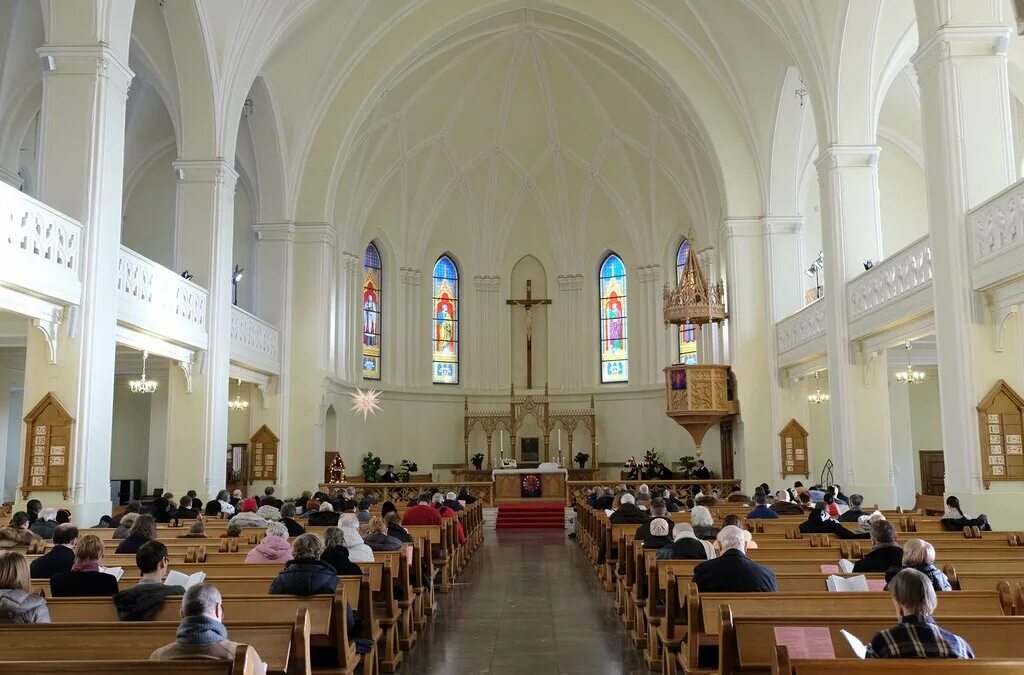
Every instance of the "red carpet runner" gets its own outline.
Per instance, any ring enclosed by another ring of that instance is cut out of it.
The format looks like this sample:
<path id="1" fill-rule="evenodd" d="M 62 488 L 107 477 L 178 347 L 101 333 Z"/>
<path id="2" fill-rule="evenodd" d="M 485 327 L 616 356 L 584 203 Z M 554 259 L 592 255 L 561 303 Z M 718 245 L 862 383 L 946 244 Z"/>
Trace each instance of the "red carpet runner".
<path id="1" fill-rule="evenodd" d="M 515 504 L 504 504 L 499 506 L 496 524 L 496 529 L 564 529 L 564 503 L 540 503 L 526 502 Z"/>

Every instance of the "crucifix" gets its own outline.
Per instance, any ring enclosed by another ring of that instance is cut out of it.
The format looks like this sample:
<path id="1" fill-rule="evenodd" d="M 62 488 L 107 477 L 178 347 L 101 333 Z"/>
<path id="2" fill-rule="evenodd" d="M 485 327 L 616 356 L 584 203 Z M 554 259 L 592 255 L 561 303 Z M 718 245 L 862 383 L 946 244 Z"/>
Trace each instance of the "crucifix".
<path id="1" fill-rule="evenodd" d="M 536 299 L 532 297 L 532 280 L 526 280 L 526 298 L 516 299 L 510 299 L 505 302 L 509 305 L 516 305 L 524 308 L 526 313 L 526 358 L 527 380 L 527 389 L 532 389 L 532 316 L 531 311 L 534 305 L 550 305 L 552 301 L 549 299 Z"/>

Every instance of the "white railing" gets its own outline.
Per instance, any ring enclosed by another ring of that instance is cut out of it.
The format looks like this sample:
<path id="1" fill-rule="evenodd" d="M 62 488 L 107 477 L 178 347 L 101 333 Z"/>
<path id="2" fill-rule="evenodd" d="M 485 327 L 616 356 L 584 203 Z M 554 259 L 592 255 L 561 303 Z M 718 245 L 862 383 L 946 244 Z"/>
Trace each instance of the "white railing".
<path id="1" fill-rule="evenodd" d="M 187 280 L 168 269 L 122 246 L 118 262 L 117 285 L 118 321 L 164 338 L 199 349 L 206 349 L 208 344 L 208 324 L 207 311 L 209 294 L 207 290 Z"/>
<path id="2" fill-rule="evenodd" d="M 1020 277 L 1024 269 L 1024 193 L 1024 180 L 1017 182 L 970 211 L 967 217 L 972 268 L 972 287 L 976 290 L 995 287 L 1006 281 Z"/>
<path id="3" fill-rule="evenodd" d="M 231 360 L 241 365 L 272 374 L 280 374 L 280 329 L 233 305 L 231 319 Z"/>
<path id="4" fill-rule="evenodd" d="M 776 323 L 777 350 L 781 354 L 788 352 L 824 336 L 825 332 L 827 298 L 821 298 Z"/>
<path id="5" fill-rule="evenodd" d="M 20 192 L 6 183 L 0 183 L 0 284 L 18 288 L 64 304 L 80 305 L 82 289 L 81 276 L 83 226 L 56 210 Z"/>
<path id="6" fill-rule="evenodd" d="M 925 235 L 893 255 L 888 257 L 846 284 L 848 321 L 854 322 L 870 314 L 891 308 L 921 291 L 931 287 L 932 279 L 932 261 L 929 235 Z M 908 314 L 917 313 L 919 309 L 914 302 L 915 307 L 895 312 Z M 897 320 L 902 317 L 887 317 L 887 321 Z"/>

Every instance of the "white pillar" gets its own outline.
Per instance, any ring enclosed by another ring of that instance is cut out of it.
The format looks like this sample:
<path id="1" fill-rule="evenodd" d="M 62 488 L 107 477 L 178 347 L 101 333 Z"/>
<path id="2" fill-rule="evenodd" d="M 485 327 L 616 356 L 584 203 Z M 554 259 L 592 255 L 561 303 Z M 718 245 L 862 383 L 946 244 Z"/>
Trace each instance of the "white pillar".
<path id="1" fill-rule="evenodd" d="M 1002 22 L 1003 3 L 950 3 L 927 0 L 916 2 L 921 47 L 913 59 L 920 81 L 931 248 L 934 269 L 941 271 L 934 276 L 935 313 L 941 414 L 946 474 L 946 492 L 960 496 L 966 508 L 986 508 L 985 496 L 990 494 L 981 487 L 978 422 L 975 406 L 995 381 L 984 377 L 982 362 L 998 358 L 989 345 L 988 328 L 979 324 L 978 300 L 972 291 L 969 261 L 970 235 L 965 218 L 968 209 L 1000 191 L 1013 182 L 1015 176 L 1006 49 L 1009 40 L 1018 40 Z"/>
<path id="2" fill-rule="evenodd" d="M 425 378 L 429 377 L 429 367 L 422 359 L 422 354 L 426 353 L 429 358 L 429 325 L 425 325 L 421 322 L 423 298 L 421 292 L 422 271 L 418 269 L 404 267 L 400 268 L 400 311 L 402 332 L 400 343 L 398 368 L 399 376 L 398 383 L 405 386 L 414 387 L 425 383 Z"/>
<path id="3" fill-rule="evenodd" d="M 478 275 L 473 278 L 475 294 L 475 310 L 472 315 L 474 328 L 472 332 L 474 348 L 473 353 L 474 357 L 470 368 L 463 372 L 469 379 L 463 383 L 472 388 L 484 390 L 501 390 L 508 386 L 502 382 L 503 365 L 502 352 L 497 349 L 500 341 L 501 311 L 509 311 L 500 293 L 501 278 L 497 276 L 482 276 Z"/>
<path id="4" fill-rule="evenodd" d="M 596 347 L 596 337 L 592 347 L 588 347 L 583 338 L 585 321 L 582 311 L 584 301 L 583 292 L 583 276 L 579 274 L 557 276 L 558 292 L 557 306 L 553 305 L 556 319 L 551 325 L 556 326 L 553 337 L 555 347 L 552 353 L 556 355 L 555 368 L 559 384 L 564 389 L 578 389 L 592 385 L 593 379 L 587 377 L 588 357 Z"/>
<path id="5" fill-rule="evenodd" d="M 876 377 L 865 376 L 872 366 L 851 350 L 846 294 L 846 283 L 863 270 L 863 260 L 880 260 L 882 251 L 881 223 L 877 167 L 880 149 L 876 146 L 847 145 L 826 147 L 816 163 L 821 193 L 826 323 L 832 441 L 835 480 L 848 492 L 855 488 L 865 495 L 866 500 L 889 508 L 895 504 L 895 490 L 892 479 L 891 436 L 889 432 L 888 393 L 884 370 Z"/>
<path id="6" fill-rule="evenodd" d="M 128 88 L 133 76 L 127 64 L 127 33 L 121 34 L 125 21 L 130 27 L 133 5 L 121 4 L 104 14 L 90 2 L 52 7 L 47 42 L 39 51 L 41 56 L 53 58 L 54 69 L 44 73 L 39 156 L 39 199 L 80 221 L 84 228 L 82 306 L 75 311 L 72 334 L 61 333 L 58 364 L 50 366 L 48 350 L 40 336 L 30 334 L 26 360 L 25 411 L 31 410 L 48 391 L 54 392 L 75 419 L 69 502 L 77 522 L 91 524 L 110 509 L 110 459 L 115 343 L 116 303 L 112 302 L 120 245 L 125 109 Z M 53 492 L 35 495 L 52 506 L 60 499 Z M 92 21 L 87 27 L 71 17 L 77 9 Z"/>
<path id="7" fill-rule="evenodd" d="M 637 271 L 640 292 L 636 298 L 641 301 L 636 305 L 640 310 L 631 323 L 630 344 L 634 362 L 638 367 L 631 372 L 630 383 L 641 385 L 656 384 L 662 380 L 661 371 L 668 363 L 660 348 L 663 322 L 662 301 L 662 269 L 659 264 L 638 266 Z"/>
<path id="8" fill-rule="evenodd" d="M 772 317 L 775 323 L 803 307 L 802 242 L 803 216 L 766 216 L 763 220 L 767 241 L 766 254 L 768 258 L 767 267 L 769 283 L 771 289 Z"/>
<path id="9" fill-rule="evenodd" d="M 191 393 L 185 393 L 181 374 L 173 368 L 169 379 L 167 489 L 175 493 L 193 489 L 201 492 L 202 497 L 209 499 L 225 486 L 228 436 L 228 396 L 232 295 L 234 196 L 237 174 L 229 163 L 219 158 L 194 160 L 178 160 L 173 164 L 178 174 L 176 209 L 176 259 L 181 269 L 188 269 L 198 284 L 209 289 L 208 318 L 209 342 L 198 372 L 193 372 Z"/>

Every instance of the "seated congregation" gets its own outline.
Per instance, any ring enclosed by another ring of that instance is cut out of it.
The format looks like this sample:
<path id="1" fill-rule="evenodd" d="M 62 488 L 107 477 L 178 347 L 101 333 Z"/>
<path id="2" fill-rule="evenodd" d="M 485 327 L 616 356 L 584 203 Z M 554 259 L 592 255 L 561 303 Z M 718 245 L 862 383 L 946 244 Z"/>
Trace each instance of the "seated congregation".
<path id="1" fill-rule="evenodd" d="M 169 493 L 143 503 L 137 501 L 91 528 L 72 523 L 69 512 L 46 508 L 33 499 L 0 530 L 0 625 L 0 661 L 23 660 L 28 648 L 40 662 L 39 672 L 50 672 L 53 662 L 110 659 L 100 644 L 82 649 L 91 632 L 109 631 L 116 622 L 121 659 L 163 661 L 218 659 L 243 673 L 312 673 L 314 668 L 346 673 L 395 672 L 435 612 L 435 592 L 447 592 L 483 540 L 481 506 L 467 493 L 425 491 L 408 504 L 376 503 L 349 488 L 329 494 L 309 491 L 283 502 L 269 486 L 259 501 L 223 491 L 205 505 L 193 491 L 177 500 Z M 58 624 L 41 633 L 28 624 Z"/>
<path id="2" fill-rule="evenodd" d="M 1015 636 L 1024 628 L 1024 548 L 1017 532 L 993 532 L 986 515 L 966 515 L 955 496 L 947 497 L 942 516 L 869 508 L 860 494 L 845 495 L 838 485 L 805 487 L 801 483 L 773 492 L 763 483 L 750 499 L 736 487 L 730 494 L 677 492 L 643 484 L 593 488 L 578 507 L 575 537 L 606 591 L 613 592 L 622 625 L 650 668 L 668 674 L 680 672 L 792 672 L 803 661 L 833 659 L 838 672 L 860 672 L 859 659 L 977 659 L 978 667 L 1015 665 L 1024 671 L 1024 655 Z M 930 672 L 945 672 L 942 665 L 933 665 Z"/>

